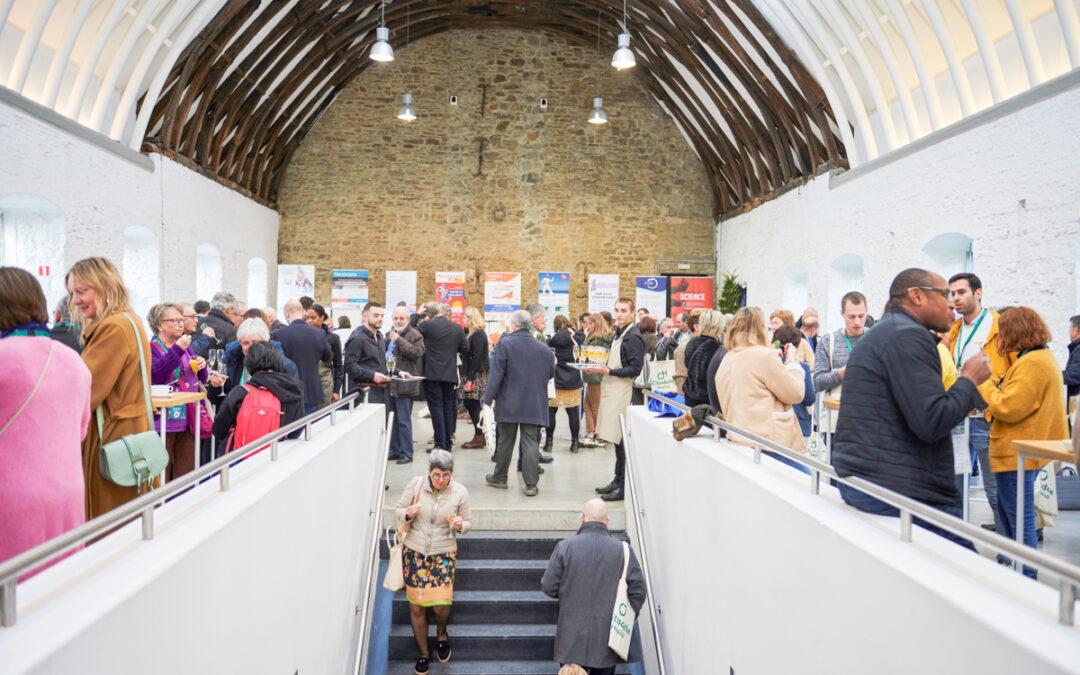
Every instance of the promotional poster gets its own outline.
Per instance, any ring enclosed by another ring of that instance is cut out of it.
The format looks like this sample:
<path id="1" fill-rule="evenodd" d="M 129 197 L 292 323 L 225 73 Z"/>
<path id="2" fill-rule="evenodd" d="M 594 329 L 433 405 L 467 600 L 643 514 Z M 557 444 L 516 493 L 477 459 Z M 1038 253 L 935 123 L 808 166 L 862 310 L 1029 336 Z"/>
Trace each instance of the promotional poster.
<path id="1" fill-rule="evenodd" d="M 332 280 L 331 299 L 331 315 L 334 320 L 341 316 L 348 316 L 353 325 L 358 325 L 361 321 L 363 307 L 369 300 L 369 270 L 336 270 L 331 271 Z"/>
<path id="2" fill-rule="evenodd" d="M 604 311 L 612 312 L 616 301 L 619 296 L 619 274 L 590 274 L 588 282 L 588 312 L 597 313 Z"/>
<path id="3" fill-rule="evenodd" d="M 284 304 L 291 299 L 298 299 L 302 296 L 314 297 L 315 281 L 315 270 L 314 265 L 293 265 L 279 264 L 277 268 L 278 278 L 277 292 L 278 314 L 284 321 Z"/>
<path id="4" fill-rule="evenodd" d="M 440 304 L 449 304 L 451 308 L 451 320 L 461 326 L 465 327 L 465 273 L 457 271 L 435 272 L 435 301 Z"/>
<path id="5" fill-rule="evenodd" d="M 484 312 L 488 333 L 494 343 L 508 328 L 510 319 L 513 313 L 521 308 L 521 274 L 505 272 L 485 272 L 484 277 Z"/>
<path id="6" fill-rule="evenodd" d="M 652 316 L 659 318 L 666 317 L 667 295 L 667 278 L 662 276 L 637 276 L 635 290 L 635 301 L 637 309 L 646 308 Z"/>
<path id="7" fill-rule="evenodd" d="M 386 271 L 386 302 L 387 314 L 390 314 L 399 302 L 404 302 L 411 313 L 416 312 L 416 297 L 417 275 L 416 271 Z"/>
<path id="8" fill-rule="evenodd" d="M 546 325 L 545 334 L 550 337 L 553 333 L 554 317 L 561 314 L 569 318 L 570 290 L 570 276 L 568 272 L 539 272 L 538 277 L 538 303 L 545 307 Z"/>
<path id="9" fill-rule="evenodd" d="M 670 277 L 670 316 L 674 318 L 681 312 L 687 311 L 697 308 L 712 309 L 714 305 L 714 277 Z"/>

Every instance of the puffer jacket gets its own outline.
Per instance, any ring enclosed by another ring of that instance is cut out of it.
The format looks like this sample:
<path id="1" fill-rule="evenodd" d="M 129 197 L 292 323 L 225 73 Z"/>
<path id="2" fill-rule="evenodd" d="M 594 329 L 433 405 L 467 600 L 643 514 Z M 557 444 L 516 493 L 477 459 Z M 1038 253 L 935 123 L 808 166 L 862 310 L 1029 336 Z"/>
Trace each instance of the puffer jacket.
<path id="1" fill-rule="evenodd" d="M 461 484 L 452 480 L 440 494 L 436 495 L 426 474 L 412 478 L 403 491 L 396 507 L 397 522 L 405 522 L 405 510 L 418 497 L 421 509 L 409 523 L 411 527 L 403 543 L 409 549 L 426 556 L 457 551 L 457 537 L 468 532 L 471 528 L 470 498 L 467 489 Z M 454 515 L 461 516 L 464 520 L 461 532 L 453 531 L 448 522 L 448 517 Z"/>
<path id="2" fill-rule="evenodd" d="M 688 343 L 685 353 L 687 376 L 683 386 L 683 394 L 685 398 L 686 405 L 692 407 L 697 405 L 709 403 L 708 368 L 712 358 L 721 345 L 715 337 L 702 335 L 694 338 Z"/>
<path id="3" fill-rule="evenodd" d="M 840 476 L 858 476 L 929 505 L 959 507 L 962 499 L 955 482 L 951 429 L 964 420 L 969 411 L 984 404 L 972 380 L 960 378 L 948 391 L 944 389 L 940 359 L 935 342 L 929 331 L 904 310 L 896 309 L 887 315 L 862 337 L 847 363 L 841 398 L 841 409 L 830 460 Z"/>

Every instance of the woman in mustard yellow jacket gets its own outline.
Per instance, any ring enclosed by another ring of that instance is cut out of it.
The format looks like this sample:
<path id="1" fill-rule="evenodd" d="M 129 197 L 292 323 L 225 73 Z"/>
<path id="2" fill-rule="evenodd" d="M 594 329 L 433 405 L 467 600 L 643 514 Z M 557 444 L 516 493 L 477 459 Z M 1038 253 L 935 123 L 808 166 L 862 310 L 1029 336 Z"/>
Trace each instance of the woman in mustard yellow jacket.
<path id="1" fill-rule="evenodd" d="M 998 350 L 1010 363 L 1001 380 L 992 378 L 979 387 L 980 393 L 987 404 L 991 420 L 989 453 L 990 467 L 997 484 L 998 512 L 1004 521 L 1005 536 L 1014 537 L 1017 518 L 1024 517 L 1024 544 L 1037 548 L 1034 500 L 1034 483 L 1039 471 L 1048 461 L 1035 458 L 1026 458 L 1024 469 L 1025 501 L 1023 514 L 1016 514 L 1017 468 L 1017 454 L 1011 444 L 1016 440 L 1054 440 L 1067 439 L 1069 435 L 1065 414 L 1064 383 L 1060 367 L 1047 345 L 1051 338 L 1051 331 L 1036 311 L 1027 307 L 1014 307 L 1002 313 L 999 321 Z M 1035 570 L 1025 567 L 1024 573 L 1034 579 Z"/>

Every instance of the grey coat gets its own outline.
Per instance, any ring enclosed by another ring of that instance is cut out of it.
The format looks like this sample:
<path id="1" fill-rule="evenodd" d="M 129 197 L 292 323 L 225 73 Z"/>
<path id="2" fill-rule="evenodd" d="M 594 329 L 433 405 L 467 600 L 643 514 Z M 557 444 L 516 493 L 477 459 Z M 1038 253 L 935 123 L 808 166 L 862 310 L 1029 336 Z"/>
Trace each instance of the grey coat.
<path id="1" fill-rule="evenodd" d="M 548 409 L 547 382 L 555 375 L 555 357 L 547 346 L 533 337 L 526 328 L 503 335 L 491 357 L 489 379 L 483 401 L 486 406 L 495 403 L 495 420 L 499 422 L 548 426 Z"/>
<path id="2" fill-rule="evenodd" d="M 623 544 L 611 535 L 604 523 L 588 522 L 582 525 L 576 534 L 560 542 L 551 557 L 541 582 L 543 592 L 559 601 L 558 623 L 555 644 L 555 660 L 563 664 L 574 664 L 589 668 L 610 668 L 622 660 L 608 646 L 611 618 L 623 562 Z M 646 597 L 644 579 L 636 557 L 631 549 L 627 573 L 627 594 L 633 609 L 639 614 Z"/>

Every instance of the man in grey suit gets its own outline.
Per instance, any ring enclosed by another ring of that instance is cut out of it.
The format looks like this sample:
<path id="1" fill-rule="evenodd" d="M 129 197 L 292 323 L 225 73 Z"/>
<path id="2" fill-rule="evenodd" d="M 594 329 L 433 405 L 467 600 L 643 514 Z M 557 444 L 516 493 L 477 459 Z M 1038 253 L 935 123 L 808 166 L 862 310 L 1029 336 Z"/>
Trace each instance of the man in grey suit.
<path id="1" fill-rule="evenodd" d="M 495 419 L 497 423 L 496 471 L 486 476 L 488 486 L 504 489 L 508 487 L 508 470 L 519 430 L 521 435 L 519 451 L 522 461 L 522 472 L 526 485 L 525 496 L 538 495 L 539 463 L 539 428 L 546 427 L 548 420 L 547 383 L 555 374 L 555 357 L 547 346 L 530 335 L 529 328 L 532 318 L 528 311 L 520 310 L 511 318 L 511 330 L 502 336 L 490 360 L 489 379 L 482 404 L 489 406 L 495 403 Z"/>
<path id="2" fill-rule="evenodd" d="M 555 659 L 562 664 L 574 664 L 586 669 L 590 675 L 613 675 L 621 659 L 608 645 L 612 615 L 624 558 L 622 543 L 609 533 L 607 507 L 601 499 L 595 498 L 586 502 L 582 515 L 582 524 L 576 534 L 562 541 L 556 546 L 541 581 L 542 592 L 560 602 L 555 646 Z M 627 597 L 636 614 L 640 612 L 646 597 L 644 579 L 636 557 L 631 549 L 627 570 Z"/>

